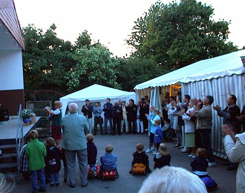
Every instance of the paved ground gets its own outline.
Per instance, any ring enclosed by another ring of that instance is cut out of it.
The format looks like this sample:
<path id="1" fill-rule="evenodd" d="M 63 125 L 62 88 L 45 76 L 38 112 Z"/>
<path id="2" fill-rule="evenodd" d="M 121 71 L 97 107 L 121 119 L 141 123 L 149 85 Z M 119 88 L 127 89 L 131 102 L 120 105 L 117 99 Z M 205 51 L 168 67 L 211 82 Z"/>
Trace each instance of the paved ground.
<path id="1" fill-rule="evenodd" d="M 104 181 L 97 179 L 90 180 L 89 184 L 86 188 L 82 188 L 80 185 L 79 179 L 76 188 L 73 189 L 69 188 L 68 183 L 66 184 L 63 183 L 63 178 L 64 177 L 60 177 L 60 187 L 56 188 L 57 187 L 50 188 L 48 185 L 47 192 L 60 193 L 66 193 L 71 192 L 76 193 L 80 192 L 87 193 L 105 193 L 109 192 L 118 193 L 136 193 L 139 189 L 141 187 L 142 183 L 146 177 L 144 176 L 133 176 L 128 173 L 130 169 L 132 158 L 132 154 L 135 150 L 135 145 L 138 143 L 143 143 L 147 147 L 148 143 L 148 139 L 147 135 L 123 135 L 121 136 L 96 136 L 95 140 L 98 150 L 98 158 L 104 154 L 104 147 L 108 144 L 112 144 L 114 147 L 114 153 L 118 158 L 118 169 L 120 176 L 116 181 Z M 216 159 L 217 165 L 216 167 L 210 168 L 208 170 L 210 176 L 217 182 L 219 187 L 213 192 L 218 193 L 235 193 L 235 179 L 236 171 L 227 171 L 225 166 L 221 166 L 224 160 L 220 159 Z M 166 143 L 166 144 L 172 157 L 171 165 L 176 166 L 183 167 L 189 170 L 191 169 L 190 166 L 191 159 L 187 157 L 187 153 L 181 153 L 180 150 L 173 148 L 173 143 L 171 142 Z M 16 185 L 16 186 L 13 192 L 31 192 L 31 182 L 22 181 L 20 185 Z M 154 155 L 150 154 L 150 168 L 153 169 L 153 156 Z M 76 174 L 78 180 L 79 178 L 78 165 L 77 167 Z M 60 173 L 60 176 L 64 175 L 63 174 L 63 168 Z"/>

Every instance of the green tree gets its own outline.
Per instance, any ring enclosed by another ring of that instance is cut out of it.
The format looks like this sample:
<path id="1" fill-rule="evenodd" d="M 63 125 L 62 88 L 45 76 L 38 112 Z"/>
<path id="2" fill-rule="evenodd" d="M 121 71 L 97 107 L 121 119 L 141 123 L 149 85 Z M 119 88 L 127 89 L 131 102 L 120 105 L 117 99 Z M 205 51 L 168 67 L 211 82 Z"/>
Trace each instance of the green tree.
<path id="1" fill-rule="evenodd" d="M 86 30 L 84 31 L 83 32 L 79 34 L 79 36 L 76 41 L 75 44 L 76 44 L 76 48 L 79 49 L 84 47 L 85 46 L 89 47 L 91 44 L 91 40 L 90 33 L 89 35 L 87 30 Z"/>
<path id="2" fill-rule="evenodd" d="M 67 78 L 69 81 L 67 85 L 69 86 L 69 91 L 79 90 L 84 87 L 94 84 L 99 84 L 113 87 L 117 88 L 121 88 L 117 81 L 116 72 L 114 68 L 118 65 L 117 59 L 111 58 L 111 54 L 107 48 L 98 43 L 89 47 L 85 46 L 81 49 L 77 49 L 75 55 L 75 59 L 77 63 L 75 67 L 71 69 Z"/>
<path id="3" fill-rule="evenodd" d="M 225 54 L 237 50 L 237 48 L 231 42 L 227 42 L 229 31 L 229 22 L 222 20 L 215 22 L 212 18 L 214 14 L 214 10 L 212 7 L 195 0 L 181 0 L 180 3 L 174 2 L 167 4 L 163 4 L 160 0 L 151 6 L 147 13 L 146 13 L 136 21 L 131 35 L 127 42 L 127 43 L 135 48 L 133 55 L 143 58 L 148 58 L 154 60 L 158 65 L 162 66 L 167 70 L 179 68 L 188 65 L 197 61 Z"/>
<path id="4" fill-rule="evenodd" d="M 117 82 L 121 85 L 122 89 L 128 91 L 133 90 L 133 89 L 136 85 L 166 73 L 166 70 L 159 66 L 152 60 L 144 59 L 137 57 L 130 57 L 128 58 L 120 58 L 118 59 L 119 63 L 120 64 L 116 66 L 117 76 Z"/>
<path id="5" fill-rule="evenodd" d="M 53 23 L 48 30 L 44 33 L 41 29 L 37 29 L 34 25 L 29 25 L 23 28 L 22 30 L 26 49 L 23 53 L 23 64 L 25 84 L 26 100 L 30 100 L 33 99 L 32 93 L 36 90 L 43 89 L 52 89 L 62 93 L 66 94 L 67 87 L 66 85 L 68 81 L 64 78 L 69 70 L 76 64 L 74 58 L 74 50 L 73 46 L 71 42 L 62 40 L 57 37 L 55 31 L 56 27 Z"/>

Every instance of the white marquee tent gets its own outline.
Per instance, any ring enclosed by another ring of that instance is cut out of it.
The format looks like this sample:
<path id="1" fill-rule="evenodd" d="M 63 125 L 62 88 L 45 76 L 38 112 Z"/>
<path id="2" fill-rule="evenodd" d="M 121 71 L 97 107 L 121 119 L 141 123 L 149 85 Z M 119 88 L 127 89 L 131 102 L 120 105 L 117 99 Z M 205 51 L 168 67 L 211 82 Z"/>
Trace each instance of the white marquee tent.
<path id="1" fill-rule="evenodd" d="M 67 105 L 73 102 L 77 103 L 79 108 L 79 113 L 81 113 L 81 109 L 84 104 L 85 104 L 85 100 L 88 99 L 92 102 L 100 102 L 101 106 L 101 107 L 106 103 L 106 99 L 109 98 L 111 99 L 111 103 L 113 103 L 121 99 L 122 101 L 126 101 L 128 104 L 129 99 L 131 99 L 135 100 L 136 96 L 135 92 L 128 92 L 108 87 L 96 84 L 93 85 L 88 87 L 60 98 L 60 100 L 62 104 L 62 114 L 64 117 L 67 106 Z"/>
<path id="2" fill-rule="evenodd" d="M 214 98 L 214 105 L 218 104 L 218 105 L 225 109 L 226 104 L 226 100 L 229 94 L 235 94 L 237 97 L 237 104 L 241 109 L 245 103 L 245 50 L 241 50 L 235 52 L 197 62 L 148 81 L 135 86 L 137 98 L 141 97 L 146 93 L 151 91 L 151 97 L 154 96 L 151 100 L 151 105 L 161 108 L 161 95 L 165 91 L 169 90 L 169 86 L 177 84 L 181 86 L 181 91 L 182 99 L 185 94 L 189 94 L 193 98 L 199 98 L 203 99 L 206 95 L 212 95 Z M 212 147 L 216 156 L 225 157 L 224 148 L 223 150 L 221 130 L 222 119 L 217 116 L 216 112 L 213 112 L 212 144 Z"/>

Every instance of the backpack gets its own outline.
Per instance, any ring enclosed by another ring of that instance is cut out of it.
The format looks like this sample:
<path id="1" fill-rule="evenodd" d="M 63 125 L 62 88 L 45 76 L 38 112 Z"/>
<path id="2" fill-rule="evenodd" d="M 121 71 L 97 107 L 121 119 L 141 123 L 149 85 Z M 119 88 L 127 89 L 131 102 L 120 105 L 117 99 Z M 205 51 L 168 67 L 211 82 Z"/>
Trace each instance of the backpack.
<path id="1" fill-rule="evenodd" d="M 55 173 L 59 172 L 59 171 L 61 168 L 61 163 L 60 159 L 61 155 L 61 151 L 56 147 L 52 147 L 54 148 L 50 148 L 47 155 L 45 161 L 46 159 L 46 163 L 47 171 L 50 173 Z"/>

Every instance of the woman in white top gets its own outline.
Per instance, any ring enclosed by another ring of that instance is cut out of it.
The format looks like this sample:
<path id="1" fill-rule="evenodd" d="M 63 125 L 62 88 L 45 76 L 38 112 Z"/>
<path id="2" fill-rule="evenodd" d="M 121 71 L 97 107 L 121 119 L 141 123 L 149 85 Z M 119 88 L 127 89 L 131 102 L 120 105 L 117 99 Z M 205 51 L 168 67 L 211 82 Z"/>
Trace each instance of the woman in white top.
<path id="1" fill-rule="evenodd" d="M 121 134 L 123 131 L 124 123 L 125 125 L 125 130 L 127 134 L 128 132 L 128 125 L 127 116 L 126 107 L 126 103 L 124 100 L 122 103 L 122 113 L 121 128 Z"/>
<path id="2" fill-rule="evenodd" d="M 189 114 L 189 112 L 193 112 L 196 111 L 197 99 L 195 98 L 190 100 L 190 104 L 189 104 L 187 112 L 182 115 L 182 119 L 184 120 L 185 124 L 185 147 L 190 148 L 191 150 L 191 154 L 187 156 L 194 158 L 195 156 L 195 120 L 192 120 L 192 118 L 186 114 Z"/>
<path id="3" fill-rule="evenodd" d="M 176 101 L 171 101 L 171 106 L 168 110 L 168 117 L 170 120 L 171 127 L 176 131 L 178 126 L 178 113 L 177 115 L 178 111 L 176 105 Z"/>
<path id="4" fill-rule="evenodd" d="M 239 163 L 237 171 L 236 180 L 236 192 L 239 193 L 244 193 L 245 191 L 245 145 L 245 132 L 240 134 L 236 134 L 234 137 L 234 134 L 232 126 L 227 124 L 223 126 L 223 131 L 225 136 L 224 139 L 224 145 L 227 157 L 228 157 L 229 161 L 237 163 Z"/>

